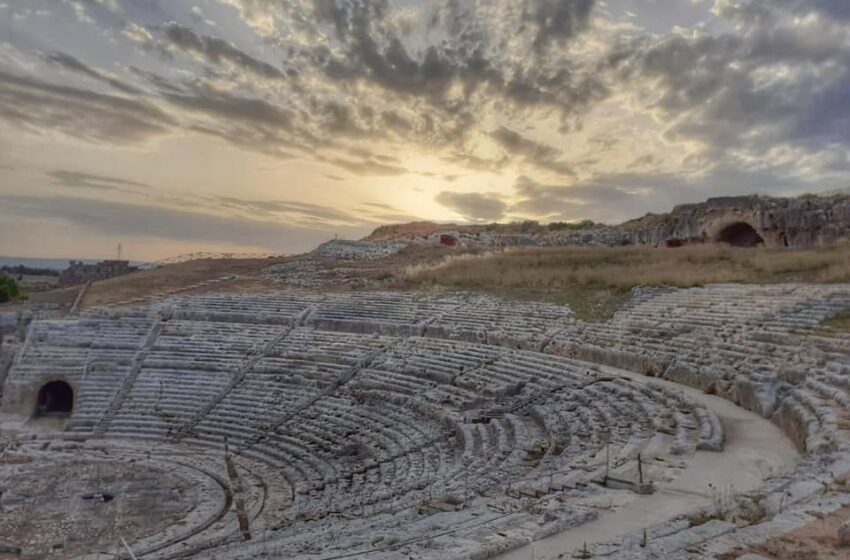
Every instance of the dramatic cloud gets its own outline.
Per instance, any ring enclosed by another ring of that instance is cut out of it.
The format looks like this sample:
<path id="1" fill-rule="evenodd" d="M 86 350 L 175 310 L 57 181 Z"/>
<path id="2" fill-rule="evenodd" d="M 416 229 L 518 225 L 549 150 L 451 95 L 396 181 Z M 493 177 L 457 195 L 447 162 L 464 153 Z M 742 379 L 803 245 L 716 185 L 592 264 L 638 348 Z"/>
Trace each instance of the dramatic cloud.
<path id="1" fill-rule="evenodd" d="M 220 64 L 229 63 L 239 70 L 244 69 L 262 78 L 277 79 L 284 79 L 285 75 L 275 66 L 257 59 L 245 53 L 232 44 L 224 40 L 197 34 L 191 29 L 175 22 L 169 22 L 163 28 L 164 35 L 170 42 L 176 48 L 198 56 L 213 64 Z"/>
<path id="2" fill-rule="evenodd" d="M 523 176 L 516 181 L 515 190 L 518 201 L 511 208 L 511 212 L 531 216 L 539 216 L 551 220 L 574 220 L 581 216 L 593 219 L 599 219 L 599 211 L 616 203 L 633 205 L 641 197 L 635 192 L 629 192 L 627 177 L 622 177 L 622 184 L 609 178 L 603 181 L 568 186 L 546 185 L 538 183 L 527 177 Z"/>
<path id="3" fill-rule="evenodd" d="M 107 84 L 116 89 L 124 93 L 131 94 L 136 94 L 141 93 L 141 89 L 125 83 L 100 71 L 94 69 L 72 56 L 64 53 L 53 52 L 45 55 L 45 59 L 50 62 L 71 71 L 76 72 Z"/>
<path id="4" fill-rule="evenodd" d="M 150 186 L 143 183 L 112 177 L 91 174 L 66 170 L 54 170 L 47 172 L 47 175 L 54 179 L 57 184 L 70 187 L 84 187 L 103 190 L 111 190 L 127 192 L 137 192 L 139 188 L 145 189 Z"/>
<path id="5" fill-rule="evenodd" d="M 535 26 L 534 47 L 539 50 L 548 46 L 551 41 L 561 43 L 587 28 L 591 12 L 596 0 L 524 0 L 523 5 L 523 17 Z"/>
<path id="6" fill-rule="evenodd" d="M 483 193 L 458 193 L 445 191 L 438 194 L 436 198 L 437 202 L 449 208 L 468 219 L 473 221 L 490 220 L 497 220 L 503 217 L 507 206 L 503 201 L 491 194 Z"/>
<path id="7" fill-rule="evenodd" d="M 850 170 L 847 154 L 850 131 L 850 26 L 841 19 L 849 13 L 845 2 L 730 2 L 723 0 L 715 3 L 715 11 L 735 25 L 735 31 L 716 35 L 697 32 L 653 39 L 643 39 L 625 48 L 632 52 L 617 63 L 626 82 L 643 86 L 642 97 L 650 102 L 648 108 L 669 125 L 664 135 L 670 141 L 698 141 L 705 147 L 711 159 L 733 156 L 745 159 L 767 157 L 769 162 L 781 163 L 783 147 L 814 151 L 839 150 L 843 155 L 831 163 Z"/>
<path id="8" fill-rule="evenodd" d="M 281 214 L 286 215 L 297 222 L 305 222 L 313 224 L 322 223 L 329 225 L 343 225 L 354 226 L 363 225 L 371 222 L 347 212 L 327 206 L 293 201 L 269 200 L 249 200 L 230 197 L 219 197 L 212 200 L 220 207 L 244 211 L 254 216 L 263 215 L 270 217 Z"/>
<path id="9" fill-rule="evenodd" d="M 358 161 L 353 161 L 340 158 L 332 158 L 324 160 L 334 165 L 358 175 L 397 176 L 407 174 L 409 171 L 405 168 L 393 165 L 389 165 L 373 159 L 365 159 Z"/>
<path id="10" fill-rule="evenodd" d="M 3 216 L 30 208 L 58 217 L 59 208 L 40 199 L 4 204 L 10 196 L 79 192 L 137 208 L 156 223 L 153 213 L 189 212 L 242 224 L 241 242 L 283 232 L 277 224 L 290 224 L 292 235 L 363 231 L 378 222 L 410 218 L 481 221 L 525 219 L 614 221 L 718 194 L 793 194 L 846 188 L 850 180 L 850 3 L 843 0 L 487 0 L 305 0 L 289 2 L 266 0 L 65 0 L 5 0 L 0 21 L 0 149 L 5 174 Z M 168 233 L 196 240 L 201 235 L 181 230 Z M 63 202 L 76 209 L 79 201 L 68 196 Z M 80 212 L 62 218 L 82 223 Z"/>
<path id="11" fill-rule="evenodd" d="M 265 247 L 271 250 L 279 249 L 283 240 L 294 236 L 299 239 L 304 248 L 327 239 L 328 233 L 307 228 L 294 228 L 275 221 L 266 221 L 232 218 L 181 210 L 68 196 L 47 198 L 26 196 L 4 197 L 4 211 L 11 215 L 43 219 L 57 219 L 110 237 L 133 236 L 167 239 L 194 240 L 200 242 L 218 241 L 249 246 Z"/>
<path id="12" fill-rule="evenodd" d="M 504 127 L 501 127 L 492 133 L 492 137 L 511 154 L 522 155 L 530 163 L 541 168 L 550 170 L 562 175 L 576 176 L 569 164 L 555 160 L 562 155 L 561 151 L 551 146 L 530 140 L 515 132 Z"/>
<path id="13" fill-rule="evenodd" d="M 103 94 L 67 86 L 52 85 L 37 79 L 7 73 L 0 70 L 0 119 L 27 130 L 36 131 L 58 131 L 75 138 L 98 142 L 124 144 L 141 142 L 166 133 L 175 122 L 158 108 L 146 102 Z"/>

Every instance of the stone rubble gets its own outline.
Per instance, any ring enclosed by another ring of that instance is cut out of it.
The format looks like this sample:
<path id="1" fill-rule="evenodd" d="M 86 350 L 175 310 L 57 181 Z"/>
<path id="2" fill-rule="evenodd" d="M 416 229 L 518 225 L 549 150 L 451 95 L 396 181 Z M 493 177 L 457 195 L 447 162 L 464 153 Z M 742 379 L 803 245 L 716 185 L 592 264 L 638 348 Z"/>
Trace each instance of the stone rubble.
<path id="1" fill-rule="evenodd" d="M 392 241 L 358 241 L 335 239 L 322 244 L 309 254 L 316 258 L 346 260 L 380 260 L 396 253 L 407 245 L 407 243 Z"/>

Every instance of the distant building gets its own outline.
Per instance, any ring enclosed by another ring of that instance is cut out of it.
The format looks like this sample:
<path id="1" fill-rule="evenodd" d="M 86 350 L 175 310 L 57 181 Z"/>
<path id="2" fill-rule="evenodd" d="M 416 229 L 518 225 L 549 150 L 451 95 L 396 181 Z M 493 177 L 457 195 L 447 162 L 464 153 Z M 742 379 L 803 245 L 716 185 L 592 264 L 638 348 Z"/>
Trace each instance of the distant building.
<path id="1" fill-rule="evenodd" d="M 125 260 L 106 260 L 95 264 L 88 264 L 78 261 L 70 261 L 69 267 L 60 273 L 59 282 L 59 287 L 66 287 L 83 284 L 90 281 L 95 281 L 107 279 L 128 274 L 137 270 L 137 267 L 130 266 L 129 261 Z"/>

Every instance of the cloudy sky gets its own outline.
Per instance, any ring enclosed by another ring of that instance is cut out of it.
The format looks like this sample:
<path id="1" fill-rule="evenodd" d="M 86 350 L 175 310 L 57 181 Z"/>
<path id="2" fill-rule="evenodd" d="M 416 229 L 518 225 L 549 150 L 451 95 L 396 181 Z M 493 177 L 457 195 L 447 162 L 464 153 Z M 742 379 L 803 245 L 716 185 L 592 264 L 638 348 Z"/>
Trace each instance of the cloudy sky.
<path id="1" fill-rule="evenodd" d="M 781 195 L 826 191 L 850 186 L 850 1 L 841 0 L 0 0 L 0 255 L 108 258 L 119 241 L 130 258 L 149 260 L 197 251 L 303 251 L 332 236 L 359 237 L 379 224 L 418 219 L 477 222 L 525 219 L 618 221 L 712 196 L 753 193 Z"/>

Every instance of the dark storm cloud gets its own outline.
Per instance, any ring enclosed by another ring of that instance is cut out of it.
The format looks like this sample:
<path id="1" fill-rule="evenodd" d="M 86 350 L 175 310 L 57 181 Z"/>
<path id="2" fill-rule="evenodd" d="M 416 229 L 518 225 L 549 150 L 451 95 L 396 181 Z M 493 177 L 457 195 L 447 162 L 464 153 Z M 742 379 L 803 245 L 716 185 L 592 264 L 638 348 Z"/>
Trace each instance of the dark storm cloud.
<path id="1" fill-rule="evenodd" d="M 34 78 L 16 75 L 0 70 L 0 119 L 36 132 L 47 130 L 58 131 L 78 139 L 102 143 L 128 144 L 143 141 L 166 133 L 175 123 L 172 118 L 152 104 L 143 101 L 114 96 L 68 86 L 53 85 Z"/>
<path id="2" fill-rule="evenodd" d="M 550 221 L 588 219 L 613 223 L 639 217 L 646 213 L 668 211 L 678 204 L 703 200 L 710 197 L 758 194 L 769 194 L 777 196 L 790 196 L 832 188 L 837 188 L 842 184 L 840 179 L 812 184 L 805 184 L 790 176 L 787 169 L 763 170 L 742 170 L 735 167 L 716 165 L 707 172 L 692 176 L 656 171 L 608 173 L 571 185 L 546 185 L 524 176 L 519 177 L 514 185 L 515 202 L 506 209 L 507 213 L 541 218 Z"/>
<path id="3" fill-rule="evenodd" d="M 137 77 L 162 92 L 177 94 L 182 93 L 182 88 L 178 85 L 171 82 L 164 77 L 154 72 L 133 66 L 131 66 L 130 71 Z"/>
<path id="4" fill-rule="evenodd" d="M 139 55 L 128 64 L 131 80 L 126 83 L 95 65 L 63 52 L 51 52 L 43 57 L 50 63 L 107 85 L 128 96 L 127 102 L 153 108 L 151 100 L 170 110 L 179 123 L 162 114 L 149 120 L 137 117 L 132 107 L 104 118 L 90 114 L 95 110 L 75 111 L 66 118 L 53 112 L 8 110 L 2 117 L 36 129 L 58 127 L 68 135 L 105 142 L 109 133 L 120 143 L 138 142 L 173 127 L 220 138 L 240 147 L 280 158 L 321 153 L 325 162 L 358 174 L 397 175 L 409 172 L 396 162 L 372 158 L 352 159 L 334 156 L 347 142 L 368 139 L 412 143 L 429 150 L 452 150 L 462 153 L 468 133 L 476 130 L 493 104 L 506 114 L 542 109 L 559 113 L 563 119 L 609 95 L 600 77 L 551 48 L 545 58 L 533 50 L 569 40 L 585 28 L 592 3 L 587 0 L 525 0 L 519 12 L 504 2 L 496 7 L 510 16 L 504 29 L 493 29 L 492 22 L 505 18 L 472 4 L 451 0 L 435 4 L 430 21 L 400 23 L 394 6 L 384 0 L 312 0 L 286 7 L 263 1 L 233 0 L 239 12 L 257 31 L 272 18 L 278 30 L 297 27 L 314 39 L 306 41 L 265 29 L 262 43 L 274 59 L 262 60 L 245 47 L 259 38 L 232 31 L 234 26 L 218 25 L 222 38 L 201 33 L 152 0 L 148 10 L 134 2 L 89 1 L 82 12 L 106 23 Z M 537 39 L 534 49 L 527 45 L 509 53 L 503 51 L 506 38 L 532 29 Z M 573 171 L 556 158 L 523 154 L 542 168 L 569 176 Z M 200 74 L 179 52 L 206 63 Z M 427 24 L 438 30 L 438 41 L 421 34 Z M 471 156 L 462 156 L 472 167 L 487 165 Z M 255 78 L 277 81 L 273 90 Z M 490 163 L 499 169 L 507 160 Z M 299 79 L 287 79 L 290 72 Z"/>
<path id="5" fill-rule="evenodd" d="M 292 123 L 294 115 L 292 111 L 259 98 L 236 95 L 221 91 L 215 91 L 211 89 L 200 89 L 192 93 L 163 93 L 162 97 L 172 103 L 185 109 L 228 120 L 262 126 L 272 129 L 289 127 Z"/>
<path id="6" fill-rule="evenodd" d="M 306 131 L 295 123 L 296 114 L 292 110 L 257 97 L 236 94 L 211 88 L 201 83 L 197 83 L 188 88 L 176 91 L 160 91 L 160 97 L 193 118 L 187 126 L 189 130 L 223 139 L 234 145 L 282 159 L 291 158 L 293 150 L 305 151 L 317 141 Z"/>
<path id="7" fill-rule="evenodd" d="M 532 24 L 535 30 L 534 43 L 535 49 L 542 50 L 554 42 L 561 43 L 573 37 L 587 28 L 592 10 L 595 4 L 595 0 L 524 0 L 523 5 L 523 18 Z"/>
<path id="8" fill-rule="evenodd" d="M 89 77 L 90 78 L 103 82 L 124 93 L 131 94 L 136 94 L 141 93 L 140 89 L 134 86 L 121 81 L 89 66 L 76 58 L 66 53 L 53 52 L 44 55 L 45 60 L 51 63 L 62 67 L 66 69 Z"/>
<path id="9" fill-rule="evenodd" d="M 413 124 L 407 119 L 401 116 L 396 111 L 386 111 L 381 114 L 382 124 L 386 127 L 402 134 L 409 132 L 413 129 Z"/>
<path id="10" fill-rule="evenodd" d="M 381 136 L 369 122 L 371 116 L 368 111 L 364 111 L 365 108 L 357 108 L 332 100 L 325 102 L 315 102 L 312 107 L 312 117 L 319 128 L 325 133 L 337 137 L 341 135 L 346 137 L 353 138 L 368 136 Z"/>
<path id="11" fill-rule="evenodd" d="M 537 161 L 543 160 L 549 161 L 559 156 L 561 151 L 548 145 L 536 142 L 526 138 L 518 133 L 505 127 L 501 127 L 490 134 L 500 144 L 511 152 L 525 156 Z"/>
<path id="12" fill-rule="evenodd" d="M 637 27 L 657 15 L 658 3 L 650 3 L 627 31 L 620 31 L 601 4 L 592 0 L 494 0 L 488 3 L 451 0 L 423 3 L 382 0 L 308 0 L 284 3 L 267 0 L 227 0 L 236 11 L 204 5 L 205 14 L 218 19 L 213 37 L 189 27 L 186 11 L 166 2 L 86 0 L 87 11 L 108 37 L 127 42 L 116 46 L 116 56 L 134 55 L 118 62 L 130 71 L 114 77 L 102 57 L 84 61 L 61 50 L 41 56 L 50 64 L 115 89 L 114 96 L 0 71 L 0 118 L 24 130 L 61 132 L 71 137 L 103 143 L 134 144 L 178 129 L 214 136 L 240 148 L 281 158 L 306 157 L 347 171 L 324 170 L 328 179 L 341 180 L 335 173 L 392 177 L 412 173 L 445 178 L 456 169 L 407 169 L 402 161 L 376 153 L 351 151 L 349 147 L 385 143 L 404 151 L 412 145 L 451 164 L 496 174 L 521 163 L 523 173 L 558 174 L 577 185 L 527 185 L 517 191 L 519 212 L 546 211 L 551 204 L 621 207 L 666 190 L 672 181 L 657 171 L 675 164 L 672 156 L 628 150 L 646 135 L 657 146 L 653 124 L 642 130 L 641 106 L 663 122 L 665 139 L 677 153 L 701 144 L 705 150 L 687 156 L 678 180 L 684 193 L 699 183 L 684 174 L 729 166 L 766 181 L 762 167 L 797 177 L 817 167 L 822 173 L 850 173 L 850 3 L 843 0 L 714 1 L 714 16 L 708 13 L 710 1 L 686 3 L 711 20 L 699 28 L 649 34 Z M 442 202 L 471 216 L 510 214 L 505 201 L 486 194 L 480 198 L 444 196 Z M 627 126 L 589 111 L 613 94 L 624 100 Z M 30 43 L 21 43 L 1 63 L 44 71 Z M 594 163 L 607 160 L 608 150 L 622 180 L 635 180 L 635 189 L 611 180 L 615 173 L 580 182 Z M 486 159 L 475 148 L 480 135 L 488 133 L 504 153 Z M 581 128 L 587 118 L 590 150 L 566 140 L 566 135 Z M 527 122 L 542 127 L 547 144 L 524 136 Z M 799 156 L 796 169 L 779 160 Z M 659 181 L 654 184 L 637 179 L 642 175 Z M 243 17 L 250 27 L 228 18 Z M 311 213 L 310 220 L 331 219 Z M 756 180 L 736 178 L 745 186 Z M 153 53 L 171 53 L 168 60 Z"/>
<path id="13" fill-rule="evenodd" d="M 435 200 L 440 204 L 460 214 L 465 218 L 473 221 L 492 220 L 497 220 L 503 217 L 507 208 L 506 203 L 492 193 L 459 193 L 448 191 L 443 191 L 436 196 Z"/>
<path id="14" fill-rule="evenodd" d="M 671 141 L 698 140 L 714 152 L 711 157 L 716 160 L 731 149 L 744 150 L 755 156 L 764 155 L 777 146 L 789 144 L 812 152 L 850 144 L 850 26 L 834 18 L 847 15 L 847 2 L 799 2 L 787 1 L 772 3 L 750 2 L 722 5 L 721 14 L 738 24 L 735 32 L 719 35 L 697 34 L 692 36 L 676 35 L 654 40 L 645 39 L 626 48 L 631 52 L 618 62 L 625 83 L 642 83 L 656 113 L 671 123 L 665 135 Z"/>
<path id="15" fill-rule="evenodd" d="M 325 74 L 333 80 L 346 81 L 357 79 L 368 81 L 388 90 L 411 95 L 438 98 L 442 96 L 460 70 L 469 70 L 468 78 L 472 78 L 473 68 L 464 68 L 462 61 L 450 60 L 446 53 L 433 46 L 427 47 L 421 56 L 414 58 L 399 37 L 391 33 L 384 38 L 376 30 L 376 24 L 386 16 L 387 6 L 385 1 L 314 0 L 314 7 L 316 20 L 332 25 L 338 39 L 346 47 L 342 57 L 333 55 L 328 49 L 321 47 L 316 50 L 315 59 L 323 66 Z"/>
<path id="16" fill-rule="evenodd" d="M 533 165 L 562 175 L 575 176 L 574 170 L 566 163 L 556 160 L 562 155 L 562 151 L 549 145 L 531 140 L 505 127 L 501 127 L 491 133 L 491 137 L 495 140 L 511 154 L 524 157 L 526 161 Z"/>
<path id="17" fill-rule="evenodd" d="M 227 62 L 239 69 L 247 71 L 264 78 L 273 79 L 282 79 L 286 77 L 284 73 L 274 66 L 251 56 L 241 50 L 231 43 L 221 39 L 201 35 L 189 28 L 172 21 L 166 24 L 162 28 L 163 33 L 171 45 L 183 51 L 198 55 L 208 62 L 218 65 Z"/>
<path id="18" fill-rule="evenodd" d="M 558 58 L 557 70 L 542 67 L 529 60 L 519 59 L 522 53 L 511 53 L 516 60 L 506 64 L 507 53 L 497 51 L 494 43 L 498 38 L 490 35 L 474 9 L 456 2 L 447 2 L 442 13 L 430 25 L 444 25 L 449 36 L 446 41 L 413 50 L 404 42 L 399 31 L 388 22 L 388 3 L 383 0 L 313 0 L 314 16 L 319 22 L 330 26 L 342 47 L 341 54 L 336 54 L 323 45 L 315 49 L 314 58 L 331 80 L 349 84 L 356 81 L 369 82 L 389 92 L 425 99 L 431 107 L 443 113 L 439 118 L 449 118 L 460 113 L 469 105 L 447 97 L 450 86 L 459 84 L 467 100 L 476 94 L 500 97 L 520 107 L 547 107 L 570 113 L 607 96 L 608 92 L 603 83 L 590 73 L 582 72 L 565 57 Z M 520 35 L 526 26 L 533 24 L 540 49 L 553 40 L 566 41 L 585 27 L 593 2 L 589 0 L 527 0 L 524 7 L 524 16 L 514 31 Z"/>
<path id="19" fill-rule="evenodd" d="M 102 190 L 111 190 L 125 192 L 138 193 L 140 189 L 148 189 L 150 185 L 143 183 L 119 178 L 67 170 L 53 170 L 45 173 L 55 180 L 56 184 L 69 187 L 84 187 Z"/>
<path id="20" fill-rule="evenodd" d="M 739 3 L 728 2 L 718 3 L 717 7 L 720 15 L 739 21 L 754 22 L 771 17 L 774 9 L 779 9 L 797 16 L 803 16 L 814 13 L 819 14 L 835 19 L 850 19 L 850 4 L 842 0 L 775 0 L 770 3 L 758 2 L 752 1 Z"/>
<path id="21" fill-rule="evenodd" d="M 625 181 L 621 186 L 617 182 L 595 181 L 566 186 L 541 184 L 525 176 L 521 176 L 517 180 L 515 186 L 515 193 L 518 201 L 511 207 L 511 211 L 538 216 L 561 217 L 577 208 L 594 207 L 609 207 L 614 204 L 628 206 L 627 200 L 635 196 L 632 192 L 628 192 Z"/>

